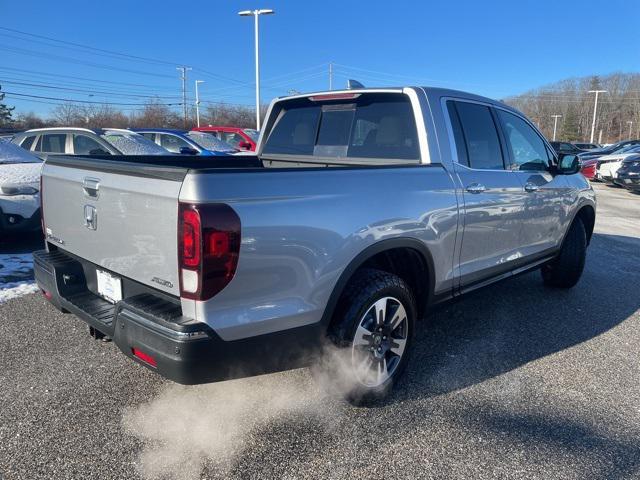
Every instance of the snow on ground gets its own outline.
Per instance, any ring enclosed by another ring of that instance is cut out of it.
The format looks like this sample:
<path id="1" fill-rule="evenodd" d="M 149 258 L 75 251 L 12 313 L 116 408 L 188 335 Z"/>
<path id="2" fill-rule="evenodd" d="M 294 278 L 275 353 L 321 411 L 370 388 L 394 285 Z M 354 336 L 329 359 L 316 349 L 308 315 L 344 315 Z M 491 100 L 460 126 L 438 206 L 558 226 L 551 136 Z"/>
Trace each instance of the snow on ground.
<path id="1" fill-rule="evenodd" d="M 30 253 L 15 254 L 0 254 L 0 304 L 17 297 L 38 291 L 33 276 L 33 259 Z"/>

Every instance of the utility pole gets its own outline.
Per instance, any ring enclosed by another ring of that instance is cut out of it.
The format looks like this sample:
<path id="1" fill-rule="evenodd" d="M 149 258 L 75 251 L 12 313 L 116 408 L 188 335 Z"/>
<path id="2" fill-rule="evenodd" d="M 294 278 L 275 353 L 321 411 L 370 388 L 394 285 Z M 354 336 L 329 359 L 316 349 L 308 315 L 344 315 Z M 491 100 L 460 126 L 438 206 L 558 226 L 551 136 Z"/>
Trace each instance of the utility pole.
<path id="1" fill-rule="evenodd" d="M 559 115 L 552 115 L 552 118 L 554 118 L 554 122 L 553 137 L 553 141 L 557 140 L 556 139 L 556 135 L 558 118 L 560 118 L 563 116 L 558 114 Z"/>
<path id="2" fill-rule="evenodd" d="M 273 9 L 259 9 L 255 10 L 247 10 L 237 13 L 241 16 L 254 16 L 255 30 L 255 65 L 256 87 L 256 130 L 260 130 L 261 125 L 260 98 L 260 81 L 259 58 L 259 16 L 262 15 L 274 14 Z"/>
<path id="3" fill-rule="evenodd" d="M 200 103 L 198 86 L 200 83 L 204 83 L 204 81 L 202 80 L 195 80 L 195 95 L 196 99 L 195 101 L 196 111 L 197 123 L 197 127 L 200 127 L 200 112 L 199 107 Z"/>
<path id="4" fill-rule="evenodd" d="M 633 121 L 627 121 L 627 122 L 629 125 L 629 135 L 628 139 L 630 140 L 632 136 L 632 129 Z"/>
<path id="5" fill-rule="evenodd" d="M 177 70 L 181 71 L 182 91 L 183 118 L 183 125 L 185 129 L 187 126 L 187 116 L 186 93 L 186 72 L 192 68 L 184 66 L 180 67 L 176 67 Z"/>
<path id="6" fill-rule="evenodd" d="M 595 98 L 594 111 L 592 125 L 590 141 L 590 143 L 593 143 L 595 130 L 596 120 L 597 111 L 598 97 L 599 93 L 605 93 L 608 91 L 604 90 L 591 90 L 587 92 L 590 93 L 595 93 Z"/>
<path id="7" fill-rule="evenodd" d="M 333 64 L 331 61 L 329 64 L 329 90 L 332 90 L 333 88 Z"/>

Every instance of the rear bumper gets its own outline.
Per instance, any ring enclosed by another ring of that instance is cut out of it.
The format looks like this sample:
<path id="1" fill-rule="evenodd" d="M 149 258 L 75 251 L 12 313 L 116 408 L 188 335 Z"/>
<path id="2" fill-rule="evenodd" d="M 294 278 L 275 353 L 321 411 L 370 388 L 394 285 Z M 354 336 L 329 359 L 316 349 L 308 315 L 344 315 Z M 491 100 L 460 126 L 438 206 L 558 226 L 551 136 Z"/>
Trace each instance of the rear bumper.
<path id="1" fill-rule="evenodd" d="M 30 217 L 25 217 L 21 215 L 12 213 L 5 213 L 0 206 L 0 233 L 7 234 L 25 232 L 33 232 L 41 230 L 40 211 L 39 207 Z"/>
<path id="2" fill-rule="evenodd" d="M 147 287 L 141 286 L 145 291 L 130 289 L 135 295 L 127 296 L 125 288 L 125 298 L 114 306 L 90 290 L 95 283 L 95 266 L 60 250 L 50 252 L 43 250 L 34 252 L 34 270 L 37 284 L 54 306 L 63 311 L 71 312 L 99 331 L 111 337 L 120 350 L 127 356 L 164 377 L 182 384 L 199 384 L 278 371 L 307 365 L 313 357 L 322 337 L 319 324 L 231 342 L 223 341 L 208 325 L 183 317 L 179 301 Z M 134 349 L 150 357 L 152 361 L 145 361 L 134 354 Z"/>

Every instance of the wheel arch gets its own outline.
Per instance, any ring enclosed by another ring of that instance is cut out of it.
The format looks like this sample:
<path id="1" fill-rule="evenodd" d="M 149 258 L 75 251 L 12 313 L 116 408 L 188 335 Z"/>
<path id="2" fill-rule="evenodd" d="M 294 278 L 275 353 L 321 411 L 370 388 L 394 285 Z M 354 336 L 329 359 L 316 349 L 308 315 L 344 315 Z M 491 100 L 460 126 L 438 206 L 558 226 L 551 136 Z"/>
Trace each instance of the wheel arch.
<path id="1" fill-rule="evenodd" d="M 413 238 L 395 238 L 381 241 L 367 247 L 353 258 L 341 274 L 330 296 L 321 321 L 324 326 L 329 326 L 338 306 L 339 301 L 353 276 L 362 268 L 377 268 L 400 276 L 411 287 L 417 302 L 419 320 L 434 296 L 435 273 L 432 255 L 424 242 Z M 417 262 L 408 262 L 407 259 L 415 259 Z"/>
<path id="2" fill-rule="evenodd" d="M 574 222 L 576 218 L 580 218 L 585 228 L 587 239 L 587 246 L 590 243 L 593 233 L 595 225 L 595 209 L 591 204 L 586 204 L 581 207 L 576 213 L 573 218 L 572 223 Z"/>

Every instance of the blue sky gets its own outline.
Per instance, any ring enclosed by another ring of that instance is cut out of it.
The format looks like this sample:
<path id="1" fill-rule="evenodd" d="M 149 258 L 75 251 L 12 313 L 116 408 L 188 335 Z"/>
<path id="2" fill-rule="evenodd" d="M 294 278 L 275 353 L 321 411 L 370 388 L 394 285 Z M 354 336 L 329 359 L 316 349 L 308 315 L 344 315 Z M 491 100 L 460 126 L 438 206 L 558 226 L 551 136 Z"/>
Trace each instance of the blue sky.
<path id="1" fill-rule="evenodd" d="M 46 97 L 121 103 L 143 103 L 156 94 L 163 103 L 179 103 L 180 81 L 174 63 L 194 66 L 188 75 L 189 98 L 193 98 L 193 79 L 206 80 L 200 87 L 202 101 L 254 105 L 253 20 L 236 15 L 240 9 L 273 8 L 277 14 L 261 18 L 262 101 L 293 91 L 314 91 L 328 88 L 328 62 L 335 62 L 334 86 L 343 87 L 347 78 L 356 78 L 367 86 L 423 84 L 463 89 L 498 99 L 565 78 L 584 75 L 640 71 L 640 38 L 634 23 L 640 13 L 640 2 L 619 0 L 597 1 L 558 0 L 552 1 L 378 1 L 356 2 L 329 0 L 319 2 L 270 0 L 164 2 L 160 1 L 126 1 L 92 2 L 68 0 L 62 2 L 1 0 L 2 27 L 130 55 L 156 59 L 166 63 L 142 61 L 92 51 L 0 29 L 0 81 L 3 91 Z M 4 102 L 17 106 L 17 111 L 46 114 L 58 100 L 41 99 L 37 102 L 7 97 Z M 140 108 L 122 105 L 123 109 Z"/>

